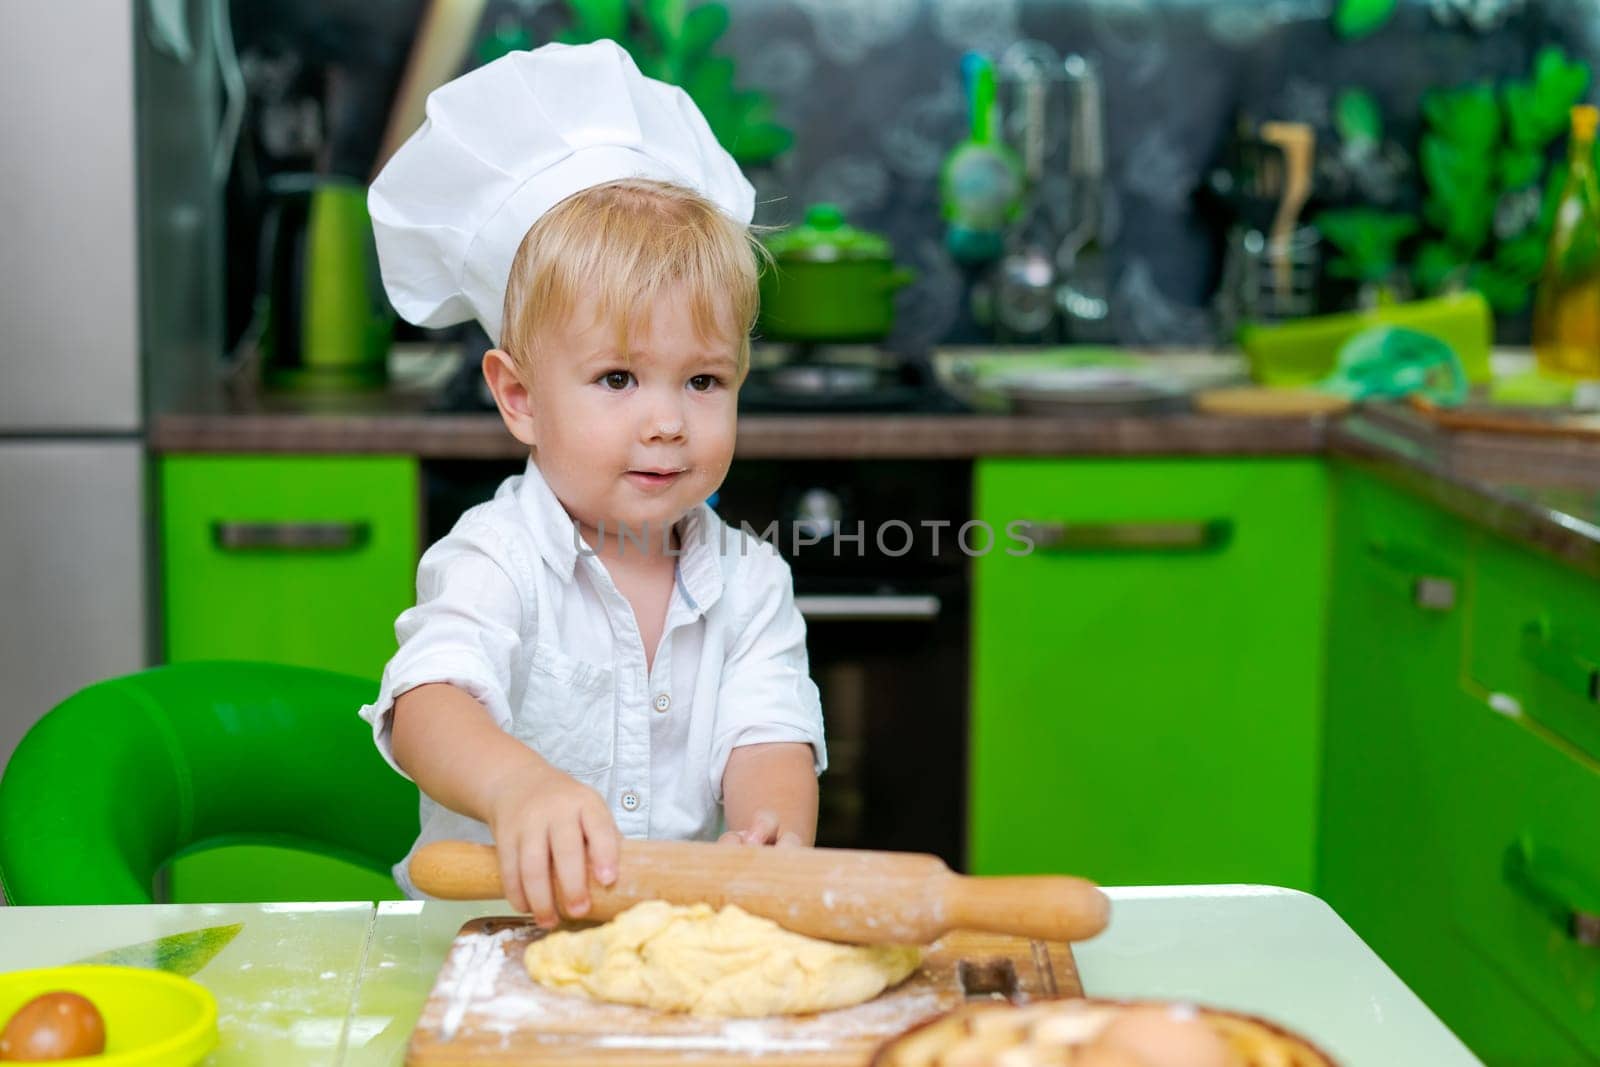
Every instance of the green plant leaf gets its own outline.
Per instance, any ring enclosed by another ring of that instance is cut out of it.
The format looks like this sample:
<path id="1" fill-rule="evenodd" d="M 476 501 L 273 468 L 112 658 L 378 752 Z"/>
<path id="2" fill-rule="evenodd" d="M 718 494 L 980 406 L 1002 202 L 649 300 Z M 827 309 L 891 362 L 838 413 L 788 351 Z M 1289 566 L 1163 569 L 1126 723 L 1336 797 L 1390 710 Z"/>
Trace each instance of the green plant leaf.
<path id="1" fill-rule="evenodd" d="M 1465 284 L 1481 293 L 1495 311 L 1504 314 L 1517 314 L 1527 308 L 1531 293 L 1529 285 L 1509 276 L 1489 263 L 1477 263 L 1468 268 Z"/>
<path id="2" fill-rule="evenodd" d="M 748 126 L 741 130 L 736 141 L 728 150 L 740 164 L 755 164 L 765 162 L 787 151 L 793 144 L 793 134 L 789 129 L 774 123 Z"/>
<path id="3" fill-rule="evenodd" d="M 1582 99 L 1590 80 L 1590 68 L 1582 62 L 1567 62 L 1564 52 L 1557 46 L 1546 46 L 1536 57 L 1532 76 L 1530 110 L 1532 144 L 1543 147 L 1567 128 L 1570 108 Z"/>
<path id="4" fill-rule="evenodd" d="M 622 42 L 634 60 L 641 73 L 648 77 L 678 85 L 678 80 L 670 69 L 665 54 L 656 48 L 642 41 Z"/>
<path id="5" fill-rule="evenodd" d="M 514 51 L 523 51 L 533 47 L 533 39 L 525 27 L 515 22 L 506 22 L 498 25 L 479 45 L 476 55 L 480 65 L 492 62 Z"/>
<path id="6" fill-rule="evenodd" d="M 1397 6 L 1396 0 L 1341 0 L 1333 13 L 1333 26 L 1336 33 L 1347 40 L 1353 40 L 1369 35 L 1379 29 L 1389 20 Z"/>
<path id="7" fill-rule="evenodd" d="M 1503 189 L 1514 190 L 1536 183 L 1540 179 L 1545 160 L 1541 152 L 1533 149 L 1507 146 L 1500 152 L 1496 166 L 1498 182 Z"/>
<path id="8" fill-rule="evenodd" d="M 1538 113 L 1539 107 L 1536 91 L 1531 85 L 1515 81 L 1507 84 L 1503 90 L 1503 96 L 1507 135 L 1513 144 L 1525 148 L 1531 148 L 1539 143 L 1540 118 Z"/>
<path id="9" fill-rule="evenodd" d="M 1376 145 L 1381 142 L 1383 133 L 1382 117 L 1376 100 L 1370 93 L 1360 89 L 1347 89 L 1339 94 L 1336 102 L 1335 123 L 1341 137 L 1346 142 Z"/>
<path id="10" fill-rule="evenodd" d="M 718 2 L 694 4 L 686 0 L 567 0 L 574 22 L 558 39 L 573 44 L 609 35 L 628 50 L 642 74 L 682 87 L 701 111 L 716 138 L 742 162 L 765 161 L 792 145 L 793 133 L 773 121 L 776 110 L 767 94 L 736 89 L 736 65 L 731 58 L 711 54 L 729 24 L 728 5 Z"/>
<path id="11" fill-rule="evenodd" d="M 584 43 L 605 38 L 621 41 L 626 36 L 629 12 L 628 0 L 568 0 L 568 6 L 574 19 L 570 32 L 578 39 L 573 43 Z"/>
<path id="12" fill-rule="evenodd" d="M 1497 244 L 1493 261 L 1496 268 L 1506 276 L 1522 284 L 1531 284 L 1541 272 L 1546 252 L 1546 240 L 1542 233 L 1529 231 Z"/>
<path id="13" fill-rule="evenodd" d="M 1446 242 L 1428 241 L 1421 246 L 1413 263 L 1412 273 L 1418 289 L 1425 294 L 1437 293 L 1462 271 L 1465 264 L 1462 258 Z"/>
<path id="14" fill-rule="evenodd" d="M 244 926 L 240 922 L 172 935 L 111 950 L 76 961 L 80 963 L 136 967 L 166 971 L 186 977 L 195 975 L 235 938 Z"/>
<path id="15" fill-rule="evenodd" d="M 667 53 L 676 53 L 682 36 L 687 12 L 687 0 L 642 0 L 642 8 L 645 21 L 655 34 Z"/>
<path id="16" fill-rule="evenodd" d="M 1451 90 L 1432 90 L 1423 95 L 1422 106 L 1425 118 L 1437 136 L 1451 143 L 1463 154 L 1484 154 L 1490 151 L 1500 136 L 1501 128 L 1500 106 L 1493 87 L 1482 83 Z"/>
<path id="17" fill-rule="evenodd" d="M 1493 220 L 1494 198 L 1491 186 L 1492 168 L 1480 164 L 1476 156 L 1461 153 L 1454 144 L 1436 136 L 1424 135 L 1421 147 L 1420 162 L 1430 193 L 1424 203 L 1424 218 L 1442 231 L 1456 247 L 1469 256 L 1477 251 L 1488 238 Z"/>
<path id="18" fill-rule="evenodd" d="M 1325 211 L 1314 218 L 1314 224 L 1328 242 L 1341 252 L 1341 256 L 1330 263 L 1329 271 L 1338 277 L 1367 282 L 1381 282 L 1392 274 L 1398 262 L 1398 245 L 1420 229 L 1416 219 L 1397 213 L 1387 213 L 1365 208 Z"/>
<path id="19" fill-rule="evenodd" d="M 695 7 L 686 14 L 680 40 L 680 50 L 687 58 L 698 59 L 708 54 L 729 25 L 729 11 L 725 5 L 718 3 L 708 3 Z"/>

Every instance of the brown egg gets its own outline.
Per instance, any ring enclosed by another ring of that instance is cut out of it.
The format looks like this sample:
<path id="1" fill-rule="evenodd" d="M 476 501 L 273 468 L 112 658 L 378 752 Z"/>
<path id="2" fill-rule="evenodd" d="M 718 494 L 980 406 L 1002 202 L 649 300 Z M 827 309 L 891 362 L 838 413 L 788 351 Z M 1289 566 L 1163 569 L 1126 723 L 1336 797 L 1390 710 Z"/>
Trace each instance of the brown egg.
<path id="1" fill-rule="evenodd" d="M 0 1061 L 50 1061 L 97 1055 L 105 1050 L 105 1029 L 103 1017 L 93 1003 L 79 994 L 68 992 L 50 992 L 35 998 L 22 1006 L 0 1032 Z"/>
<path id="2" fill-rule="evenodd" d="M 1124 1051 L 1135 1055 L 1151 1067 L 1235 1067 L 1236 1061 L 1225 1040 L 1200 1018 L 1193 1009 L 1182 1006 L 1164 1007 L 1147 1006 L 1132 1008 L 1120 1014 L 1099 1036 L 1093 1047 Z"/>

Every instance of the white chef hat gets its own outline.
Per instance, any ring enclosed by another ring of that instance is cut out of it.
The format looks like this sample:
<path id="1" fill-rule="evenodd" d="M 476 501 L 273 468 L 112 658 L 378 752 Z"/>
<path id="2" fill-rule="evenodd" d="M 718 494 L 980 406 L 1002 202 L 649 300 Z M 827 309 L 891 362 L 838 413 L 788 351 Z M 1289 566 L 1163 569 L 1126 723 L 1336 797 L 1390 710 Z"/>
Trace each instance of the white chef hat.
<path id="1" fill-rule="evenodd" d="M 428 96 L 425 122 L 396 152 L 373 182 L 368 197 L 384 285 L 399 315 L 418 326 L 441 327 L 476 318 L 494 342 L 499 342 L 506 285 L 516 251 L 532 224 L 558 202 L 587 187 L 632 176 L 660 180 L 692 188 L 740 223 L 751 222 L 755 192 L 730 155 L 719 145 L 702 115 L 682 89 L 642 76 L 630 55 L 610 39 L 575 46 L 556 44 L 508 54 L 444 85 Z"/>

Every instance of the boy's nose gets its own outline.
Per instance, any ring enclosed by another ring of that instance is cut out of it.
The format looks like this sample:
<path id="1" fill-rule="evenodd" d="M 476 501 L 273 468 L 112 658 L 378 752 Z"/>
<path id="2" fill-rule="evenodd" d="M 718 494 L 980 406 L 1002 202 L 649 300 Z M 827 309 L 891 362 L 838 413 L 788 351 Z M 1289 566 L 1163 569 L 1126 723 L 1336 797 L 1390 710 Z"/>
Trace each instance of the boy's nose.
<path id="1" fill-rule="evenodd" d="M 651 434 L 652 439 L 669 440 L 677 440 L 683 437 L 684 424 L 682 418 L 671 420 L 661 420 L 657 422 Z"/>
<path id="2" fill-rule="evenodd" d="M 680 406 L 669 401 L 657 403 L 650 412 L 646 424 L 648 438 L 652 440 L 676 440 L 684 437 L 685 427 L 685 420 Z"/>

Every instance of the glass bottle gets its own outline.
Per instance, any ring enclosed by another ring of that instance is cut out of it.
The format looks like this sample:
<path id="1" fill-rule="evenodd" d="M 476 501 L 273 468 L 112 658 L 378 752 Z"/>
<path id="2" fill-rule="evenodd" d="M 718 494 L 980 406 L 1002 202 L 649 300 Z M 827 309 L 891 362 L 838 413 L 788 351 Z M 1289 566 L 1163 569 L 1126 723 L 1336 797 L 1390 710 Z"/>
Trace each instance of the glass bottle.
<path id="1" fill-rule="evenodd" d="M 1567 175 L 1556 208 L 1545 262 L 1536 293 L 1532 328 L 1534 349 L 1539 366 L 1544 372 L 1577 379 L 1600 379 L 1600 191 L 1597 187 L 1594 159 L 1595 136 L 1600 113 L 1594 106 L 1580 105 L 1572 108 Z"/>

